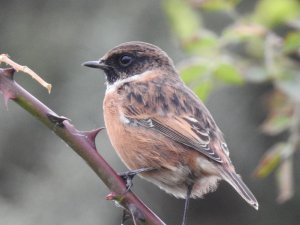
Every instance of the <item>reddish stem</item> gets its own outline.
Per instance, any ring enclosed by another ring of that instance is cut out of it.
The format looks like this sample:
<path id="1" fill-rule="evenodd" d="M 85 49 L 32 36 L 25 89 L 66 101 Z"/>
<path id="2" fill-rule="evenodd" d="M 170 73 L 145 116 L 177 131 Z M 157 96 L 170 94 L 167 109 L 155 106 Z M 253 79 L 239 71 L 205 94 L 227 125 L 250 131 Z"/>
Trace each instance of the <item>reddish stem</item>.
<path id="1" fill-rule="evenodd" d="M 145 223 L 151 225 L 164 225 L 165 223 L 148 208 L 135 194 L 130 191 L 123 194 L 126 190 L 126 186 L 124 182 L 98 152 L 94 144 L 94 139 L 98 130 L 87 132 L 79 131 L 72 125 L 68 119 L 59 116 L 18 84 L 13 79 L 14 69 L 0 69 L 0 91 L 3 95 L 5 99 L 11 99 L 35 117 L 50 129 L 52 130 L 74 150 L 79 155 L 84 159 L 104 183 L 114 194 L 116 196 L 121 196 L 118 198 L 113 198 L 130 212 L 134 212 L 135 215 L 139 215 L 140 219 L 145 220 Z"/>

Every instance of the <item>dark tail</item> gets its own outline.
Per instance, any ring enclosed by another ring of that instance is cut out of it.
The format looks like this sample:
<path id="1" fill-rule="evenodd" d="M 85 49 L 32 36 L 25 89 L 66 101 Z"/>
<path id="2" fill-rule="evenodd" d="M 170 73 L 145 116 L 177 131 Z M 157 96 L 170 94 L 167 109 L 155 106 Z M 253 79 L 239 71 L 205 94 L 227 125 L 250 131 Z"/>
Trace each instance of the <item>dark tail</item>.
<path id="1" fill-rule="evenodd" d="M 239 175 L 234 172 L 231 172 L 221 166 L 219 167 L 222 178 L 230 184 L 240 195 L 246 201 L 253 207 L 258 211 L 259 205 L 254 195 L 253 194 L 242 180 Z"/>

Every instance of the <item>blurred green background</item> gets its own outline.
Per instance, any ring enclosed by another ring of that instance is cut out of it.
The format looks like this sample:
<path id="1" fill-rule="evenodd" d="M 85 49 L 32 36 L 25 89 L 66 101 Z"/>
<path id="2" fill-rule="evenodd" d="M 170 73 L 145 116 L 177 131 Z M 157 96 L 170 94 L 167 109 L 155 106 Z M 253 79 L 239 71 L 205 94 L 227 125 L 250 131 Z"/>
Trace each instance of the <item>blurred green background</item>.
<path id="1" fill-rule="evenodd" d="M 294 19 L 299 10 L 297 1 L 288 1 L 291 7 L 279 6 L 266 0 L 258 6 L 258 1 L 211 1 L 227 3 L 219 9 L 206 8 L 199 9 L 199 4 L 210 1 L 189 1 L 187 5 L 179 1 L 140 0 L 58 1 L 28 1 L 13 0 L 0 2 L 0 53 L 8 53 L 12 59 L 21 64 L 29 66 L 54 86 L 51 95 L 24 74 L 18 73 L 15 77 L 20 84 L 59 114 L 68 117 L 80 130 L 88 130 L 104 125 L 102 113 L 102 102 L 105 90 L 103 73 L 82 67 L 82 62 L 99 58 L 108 50 L 120 43 L 133 40 L 145 41 L 158 45 L 170 55 L 183 73 L 184 79 L 198 84 L 193 87 L 203 97 L 207 97 L 206 104 L 224 133 L 231 152 L 231 158 L 238 171 L 256 196 L 260 204 L 258 213 L 250 207 L 226 184 L 222 182 L 216 192 L 209 194 L 205 198 L 191 201 L 188 225 L 240 224 L 247 225 L 296 225 L 300 222 L 299 167 L 299 154 L 293 154 L 293 164 L 295 195 L 282 204 L 277 204 L 278 186 L 272 175 L 263 180 L 253 178 L 253 173 L 264 153 L 273 145 L 288 138 L 288 134 L 282 133 L 278 136 L 272 136 L 262 132 L 261 125 L 268 116 L 266 94 L 274 90 L 273 82 L 251 83 L 246 79 L 236 78 L 249 70 L 239 70 L 239 56 L 230 58 L 229 63 L 218 68 L 218 81 L 225 81 L 215 86 L 215 80 L 205 80 L 197 83 L 194 78 L 201 75 L 202 66 L 210 62 L 216 62 L 225 56 L 231 57 L 230 51 L 240 52 L 244 59 L 248 56 L 240 46 L 220 46 L 213 43 L 220 43 L 220 37 L 240 37 L 235 33 L 224 36 L 224 27 L 237 22 L 242 22 L 255 10 L 259 16 L 252 20 L 270 29 L 284 19 L 279 16 L 272 16 L 282 9 L 289 19 Z M 86 164 L 65 144 L 36 120 L 11 101 L 5 109 L 4 100 L 0 99 L 0 224 L 6 225 L 63 224 L 78 224 L 94 225 L 119 224 L 121 219 L 121 210 L 104 199 L 109 191 Z M 137 178 L 134 183 L 134 192 L 168 224 L 180 224 L 184 202 L 166 194 L 153 185 Z M 104 157 L 118 172 L 126 170 L 112 148 L 104 131 L 96 138 L 99 151 Z M 260 49 L 263 37 L 258 34 L 251 42 L 250 49 Z M 189 42 L 194 30 L 204 31 L 205 26 L 204 39 L 193 38 Z M 195 64 L 189 65 L 199 54 L 201 59 L 196 66 L 196 73 L 184 69 L 191 68 Z M 259 65 L 262 59 L 253 52 L 250 65 Z M 222 76 L 224 71 L 230 75 L 229 81 Z M 280 34 L 286 34 L 286 29 L 278 29 Z M 293 50 L 295 42 L 290 42 Z M 219 54 L 211 54 L 214 50 Z M 194 10 L 199 17 L 195 17 Z M 287 68 L 285 63 L 282 67 Z"/>

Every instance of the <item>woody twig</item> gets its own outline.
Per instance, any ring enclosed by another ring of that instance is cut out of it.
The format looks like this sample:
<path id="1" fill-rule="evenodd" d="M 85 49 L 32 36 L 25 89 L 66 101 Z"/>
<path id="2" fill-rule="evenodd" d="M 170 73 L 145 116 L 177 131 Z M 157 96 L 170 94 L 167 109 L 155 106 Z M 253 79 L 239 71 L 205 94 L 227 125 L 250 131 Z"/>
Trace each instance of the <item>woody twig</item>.
<path id="1" fill-rule="evenodd" d="M 134 219 L 139 221 L 144 224 L 155 225 L 163 225 L 166 224 L 157 217 L 132 191 L 126 191 L 127 188 L 124 182 L 98 152 L 95 145 L 95 137 L 102 128 L 97 129 L 90 131 L 80 131 L 75 128 L 66 117 L 60 116 L 42 103 L 14 81 L 13 76 L 15 69 L 11 68 L 7 69 L 0 69 L 0 93 L 2 93 L 6 101 L 12 100 L 23 108 L 54 132 L 63 140 L 80 156 L 85 160 L 103 182 L 110 190 L 112 192 L 107 199 L 115 201 L 134 217 Z"/>
<path id="2" fill-rule="evenodd" d="M 23 66 L 17 63 L 10 59 L 8 55 L 6 54 L 1 54 L 0 57 L 0 64 L 3 63 L 7 63 L 5 64 L 9 65 L 17 71 L 21 71 L 29 75 L 40 84 L 48 90 L 49 94 L 50 94 L 52 86 L 52 85 L 43 80 L 40 76 L 27 66 Z"/>

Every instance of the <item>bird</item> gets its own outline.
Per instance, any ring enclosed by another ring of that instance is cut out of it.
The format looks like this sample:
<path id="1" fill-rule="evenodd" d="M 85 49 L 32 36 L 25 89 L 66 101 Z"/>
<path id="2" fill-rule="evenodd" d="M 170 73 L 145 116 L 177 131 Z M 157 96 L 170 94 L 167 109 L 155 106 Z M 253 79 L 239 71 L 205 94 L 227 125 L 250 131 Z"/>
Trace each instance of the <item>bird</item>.
<path id="1" fill-rule="evenodd" d="M 120 158 L 130 171 L 139 171 L 139 176 L 153 183 L 168 193 L 178 198 L 185 199 L 182 225 L 186 225 L 190 198 L 201 198 L 206 194 L 215 190 L 220 180 L 224 180 L 230 184 L 245 201 L 258 211 L 259 204 L 255 197 L 237 173 L 229 157 L 229 150 L 222 133 L 209 111 L 204 104 L 189 87 L 185 85 L 175 67 L 173 60 L 160 48 L 153 44 L 137 41 L 123 43 L 109 50 L 100 60 L 83 62 L 84 66 L 103 70 L 106 77 L 106 90 L 103 102 L 104 122 L 112 145 Z"/>

